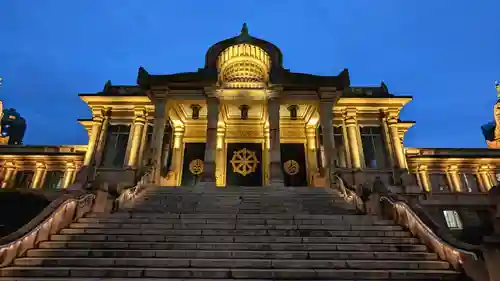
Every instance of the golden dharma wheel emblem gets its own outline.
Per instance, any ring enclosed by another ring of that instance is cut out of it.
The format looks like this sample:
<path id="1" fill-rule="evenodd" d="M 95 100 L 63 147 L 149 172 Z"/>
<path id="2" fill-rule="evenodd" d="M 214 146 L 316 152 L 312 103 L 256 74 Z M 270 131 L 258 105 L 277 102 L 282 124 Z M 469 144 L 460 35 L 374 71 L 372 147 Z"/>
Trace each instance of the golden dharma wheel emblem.
<path id="1" fill-rule="evenodd" d="M 243 148 L 243 149 L 233 152 L 233 156 L 230 162 L 232 166 L 233 172 L 240 174 L 244 176 L 252 173 L 256 171 L 259 162 L 257 158 L 256 153 L 250 150 Z"/>
<path id="2" fill-rule="evenodd" d="M 284 169 L 287 174 L 292 176 L 297 174 L 300 170 L 300 166 L 298 162 L 294 160 L 289 160 L 284 163 Z"/>
<path id="3" fill-rule="evenodd" d="M 189 164 L 189 168 L 190 172 L 194 175 L 199 175 L 203 173 L 204 167 L 204 162 L 200 159 L 194 159 L 196 160 L 192 160 Z"/>

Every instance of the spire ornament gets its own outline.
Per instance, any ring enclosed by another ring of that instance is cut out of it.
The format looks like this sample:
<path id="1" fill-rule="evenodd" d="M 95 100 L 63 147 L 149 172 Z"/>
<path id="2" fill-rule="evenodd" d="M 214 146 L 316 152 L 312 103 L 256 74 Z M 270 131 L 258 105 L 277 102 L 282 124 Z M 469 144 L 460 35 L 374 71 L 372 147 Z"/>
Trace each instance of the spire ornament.
<path id="1" fill-rule="evenodd" d="M 243 23 L 242 30 L 241 28 L 240 36 L 243 35 L 249 36 L 247 35 L 249 35 L 247 23 Z"/>

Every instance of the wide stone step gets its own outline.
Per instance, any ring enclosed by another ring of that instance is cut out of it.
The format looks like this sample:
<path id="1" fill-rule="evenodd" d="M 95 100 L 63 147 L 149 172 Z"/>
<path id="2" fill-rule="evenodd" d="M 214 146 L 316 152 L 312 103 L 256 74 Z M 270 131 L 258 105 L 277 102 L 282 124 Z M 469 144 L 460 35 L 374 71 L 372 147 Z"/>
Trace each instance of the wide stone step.
<path id="1" fill-rule="evenodd" d="M 343 269 L 253 269 L 243 268 L 239 269 L 217 268 L 159 268 L 101 267 L 82 267 L 78 268 L 66 267 L 24 267 L 14 266 L 0 269 L 0 276 L 45 277 L 92 277 L 97 278 L 104 277 L 129 278 L 133 277 L 160 278 L 177 278 L 242 279 L 284 279 L 307 280 L 317 279 L 348 280 L 358 280 L 362 279 L 379 280 L 395 279 L 404 280 L 410 279 L 417 280 L 454 280 L 459 273 L 449 270 L 365 270 Z"/>
<path id="2" fill-rule="evenodd" d="M 50 236 L 52 241 L 102 241 L 157 242 L 206 242 L 227 243 L 231 242 L 242 243 L 320 243 L 357 243 L 380 244 L 415 244 L 420 242 L 415 238 L 391 237 L 307 237 L 277 236 L 187 236 L 145 235 L 131 235 L 119 234 L 115 235 L 93 234 L 80 234 L 68 235 L 59 234 Z"/>
<path id="3" fill-rule="evenodd" d="M 125 229 L 129 228 L 140 229 L 138 228 L 149 229 L 189 229 L 212 230 L 232 230 L 236 229 L 247 230 L 307 230 L 313 230 L 362 231 L 390 232 L 395 231 L 401 231 L 404 229 L 400 226 L 394 225 L 366 225 L 332 224 L 296 224 L 292 221 L 288 222 L 282 220 L 281 223 L 270 223 L 266 222 L 265 224 L 247 223 L 242 224 L 238 222 L 234 224 L 228 222 L 224 223 L 170 223 L 147 223 L 143 224 L 125 223 L 115 224 L 117 223 L 75 223 L 71 224 L 70 228 L 99 228 L 103 229 L 110 228 L 121 228 Z"/>
<path id="4" fill-rule="evenodd" d="M 79 225 L 78 228 L 61 229 L 60 234 L 118 234 L 141 235 L 158 235 L 181 236 L 187 235 L 190 236 L 249 236 L 283 236 L 302 237 L 306 236 L 311 237 L 335 237 L 339 236 L 364 237 L 411 237 L 411 233 L 404 231 L 377 231 L 373 230 L 355 231 L 333 230 L 306 230 L 308 229 L 295 230 L 243 229 L 180 229 L 142 228 L 85 228 Z"/>
<path id="5" fill-rule="evenodd" d="M 357 225 L 395 225 L 394 221 L 386 220 L 373 220 L 369 219 L 361 220 L 352 220 L 326 219 L 310 219 L 306 220 L 280 219 L 268 219 L 224 218 L 216 219 L 194 218 L 127 218 L 105 217 L 85 217 L 78 220 L 79 223 L 100 224 L 111 224 L 120 225 L 120 227 L 125 227 L 128 225 L 132 225 L 137 228 L 137 224 L 153 225 L 176 224 L 252 224 L 256 225 L 287 224 L 310 225 L 340 225 L 344 226 Z"/>
<path id="6" fill-rule="evenodd" d="M 348 251 L 371 252 L 427 252 L 426 246 L 421 244 L 342 244 L 336 243 L 323 244 L 319 243 L 315 244 L 285 243 L 201 243 L 171 242 L 129 242 L 107 241 L 47 241 L 39 244 L 40 249 L 112 249 L 114 250 L 119 249 L 160 250 L 233 250 L 290 251 Z"/>
<path id="7" fill-rule="evenodd" d="M 379 218 L 375 216 L 348 214 L 337 215 L 307 214 L 298 214 L 294 215 L 290 214 L 210 214 L 206 213 L 194 214 L 170 213 L 161 213 L 137 212 L 131 211 L 133 212 L 117 212 L 107 216 L 109 218 L 142 218 L 151 219 L 155 218 L 162 219 L 179 219 L 177 218 L 186 219 L 265 219 L 288 220 L 332 220 L 350 222 L 368 222 L 379 221 Z M 99 213 L 91 213 L 85 216 L 88 218 L 101 218 L 104 216 Z"/>
<path id="8" fill-rule="evenodd" d="M 27 252 L 27 257 L 39 257 L 43 258 L 50 257 L 104 257 L 127 258 L 154 258 L 198 258 L 229 259 L 270 259 L 331 260 L 369 260 L 373 259 L 382 260 L 406 260 L 410 261 L 415 260 L 437 260 L 438 254 L 422 252 L 353 252 L 331 251 L 243 251 L 207 250 L 133 250 L 111 249 L 34 249 Z"/>
<path id="9" fill-rule="evenodd" d="M 210 258 L 206 259 L 198 258 L 193 259 L 185 258 L 149 258 L 145 257 L 141 258 L 119 258 L 89 257 L 85 258 L 81 257 L 70 257 L 42 258 L 28 257 L 16 259 L 13 265 L 20 266 L 38 266 L 89 267 L 87 266 L 96 267 L 100 266 L 105 267 L 146 267 L 169 268 L 250 268 L 260 269 L 285 268 L 297 269 L 301 268 L 308 269 L 413 269 L 440 270 L 449 269 L 449 263 L 441 261 L 429 261 L 415 260 L 411 261 L 401 260 L 390 260 L 386 261 L 374 260 L 323 260 L 319 259 L 315 260 L 277 259 L 218 259 Z"/>

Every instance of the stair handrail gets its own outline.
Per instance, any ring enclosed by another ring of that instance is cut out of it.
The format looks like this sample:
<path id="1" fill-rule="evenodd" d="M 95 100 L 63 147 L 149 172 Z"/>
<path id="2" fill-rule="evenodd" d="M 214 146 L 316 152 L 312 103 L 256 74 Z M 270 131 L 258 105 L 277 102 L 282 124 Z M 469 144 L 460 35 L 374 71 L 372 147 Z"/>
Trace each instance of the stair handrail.
<path id="1" fill-rule="evenodd" d="M 148 185 L 151 184 L 151 180 L 153 172 L 153 171 L 150 167 L 139 180 L 136 184 L 136 185 L 132 187 L 127 189 L 122 193 L 120 195 L 115 201 L 115 206 L 114 211 L 118 210 L 129 204 L 130 204 L 135 201 L 135 200 Z"/>
<path id="2" fill-rule="evenodd" d="M 357 211 L 364 212 L 365 212 L 365 209 L 364 204 L 362 200 L 357 193 L 351 190 L 346 187 L 345 181 L 339 173 L 335 172 L 332 173 L 332 178 L 338 180 L 339 185 L 337 185 L 341 194 L 341 195 L 345 201 L 351 204 L 355 207 Z M 333 183 L 334 184 L 332 180 L 330 183 L 330 189 Z"/>
<path id="3" fill-rule="evenodd" d="M 485 275 L 487 271 L 482 255 L 482 250 L 481 246 L 469 244 L 461 241 L 452 235 L 450 231 L 445 229 L 433 221 L 431 217 L 422 209 L 418 207 L 416 203 L 412 204 L 414 208 L 398 194 L 391 194 L 389 195 L 383 195 L 379 198 L 381 203 L 385 202 L 389 203 L 392 208 L 391 218 L 398 224 L 406 228 L 424 244 L 430 248 L 433 252 L 437 253 L 440 258 L 448 262 L 457 270 L 463 269 L 468 276 L 475 280 L 489 280 Z M 421 215 L 424 215 L 436 229 L 434 230 L 426 223 L 422 220 Z M 420 210 L 420 215 L 416 214 L 415 207 Z"/>
<path id="4" fill-rule="evenodd" d="M 70 192 L 61 196 L 53 201 L 40 213 L 28 223 L 16 231 L 4 237 L 0 238 L 0 268 L 5 267 L 11 264 L 15 258 L 22 256 L 26 251 L 32 249 L 37 246 L 40 242 L 47 241 L 51 235 L 58 233 L 62 229 L 66 227 L 74 221 L 88 213 L 92 210 L 95 200 L 95 194 L 81 192 Z"/>

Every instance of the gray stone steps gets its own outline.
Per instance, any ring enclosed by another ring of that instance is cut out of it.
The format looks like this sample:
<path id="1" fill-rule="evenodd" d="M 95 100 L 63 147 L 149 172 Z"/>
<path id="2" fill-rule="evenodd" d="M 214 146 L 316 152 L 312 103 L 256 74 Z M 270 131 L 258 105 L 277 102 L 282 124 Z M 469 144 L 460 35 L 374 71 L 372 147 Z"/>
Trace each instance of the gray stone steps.
<path id="1" fill-rule="evenodd" d="M 352 269 L 295 269 L 291 268 L 281 269 L 253 269 L 243 268 L 239 269 L 217 268 L 151 268 L 107 267 L 26 267 L 12 266 L 6 268 L 0 269 L 0 276 L 5 277 L 11 276 L 34 277 L 90 277 L 97 278 L 101 277 L 130 278 L 134 277 L 139 278 L 143 277 L 150 278 L 173 278 L 226 279 L 300 279 L 319 280 L 323 279 L 346 280 L 358 280 L 362 279 L 379 280 L 406 280 L 410 279 L 417 280 L 455 280 L 459 273 L 449 270 L 421 270 L 417 269 L 413 270 L 374 270 Z"/>
<path id="2" fill-rule="evenodd" d="M 39 244 L 39 249 L 94 249 L 92 250 L 106 249 L 121 250 L 126 249 L 153 250 L 210 250 L 212 251 L 223 250 L 246 251 L 244 250 L 265 251 L 348 251 L 371 252 L 416 252 L 420 253 L 428 251 L 426 246 L 421 244 L 352 244 L 336 243 L 322 244 L 272 243 L 197 243 L 175 242 L 129 242 L 107 241 L 46 241 Z"/>
<path id="3" fill-rule="evenodd" d="M 373 231 L 382 232 L 403 231 L 402 226 L 392 225 L 363 225 L 323 224 L 295 224 L 291 222 L 282 221 L 282 224 L 276 223 L 257 224 L 247 223 L 238 223 L 234 224 L 229 222 L 223 223 L 171 223 L 147 223 L 143 224 L 125 223 L 115 224 L 117 223 L 74 223 L 70 225 L 70 228 L 80 229 L 85 228 L 114 229 L 118 228 L 127 229 L 129 228 L 136 229 L 142 228 L 151 230 L 152 229 L 163 229 L 161 230 L 174 229 L 225 230 L 232 230 L 236 229 L 247 230 L 277 230 L 282 229 L 287 230 L 291 230 L 295 229 L 300 230 L 321 230 L 354 231 Z"/>
<path id="4" fill-rule="evenodd" d="M 142 267 L 169 268 L 229 268 L 282 269 L 290 268 L 297 269 L 405 269 L 410 270 L 415 269 L 438 270 L 444 270 L 449 269 L 449 264 L 443 261 L 409 260 L 326 260 L 319 259 L 315 260 L 275 259 L 242 259 L 195 258 L 191 259 L 187 258 L 162 258 L 158 257 L 152 258 L 145 257 L 139 258 L 117 258 L 95 257 L 47 257 L 43 258 L 31 257 L 15 259 L 14 265 L 30 267 L 42 266 L 83 267 L 127 267 L 131 268 Z"/>
<path id="5" fill-rule="evenodd" d="M 80 227 L 78 228 L 70 228 L 61 230 L 60 234 L 116 234 L 139 235 L 157 235 L 180 236 L 228 236 L 284 236 L 301 237 L 305 236 L 320 237 L 354 236 L 361 237 L 411 237 L 410 233 L 406 231 L 384 231 L 370 230 L 356 231 L 334 230 L 309 230 L 305 229 L 295 230 L 285 230 L 263 229 L 259 230 L 247 229 L 214 229 L 210 228 L 202 229 L 173 229 L 151 228 L 144 227 L 142 228 L 100 228 L 96 227 L 90 228 Z"/>
<path id="6" fill-rule="evenodd" d="M 406 260 L 410 261 L 417 260 L 425 260 L 434 261 L 438 259 L 437 254 L 424 252 L 367 252 L 353 251 L 349 252 L 337 251 L 251 251 L 203 250 L 135 250 L 129 249 L 125 250 L 121 249 L 36 249 L 28 251 L 27 257 L 37 257 L 41 258 L 48 257 L 99 257 L 132 258 L 141 258 L 145 257 L 152 258 L 203 258 L 226 259 L 266 259 L 325 260 L 368 260 L 372 259 L 383 260 Z"/>
<path id="7" fill-rule="evenodd" d="M 288 220 L 334 220 L 339 222 L 337 223 L 342 223 L 359 222 L 359 223 L 379 221 L 379 217 L 367 215 L 344 214 L 340 215 L 306 214 L 231 214 L 212 214 L 206 213 L 192 214 L 174 213 L 128 212 L 117 212 L 105 217 L 99 213 L 91 213 L 86 216 L 86 218 L 110 218 L 114 219 L 119 218 L 125 219 L 134 218 L 138 218 L 151 219 L 155 218 L 160 219 L 221 219 L 265 219 Z"/>
<path id="8" fill-rule="evenodd" d="M 277 236 L 188 236 L 190 235 L 180 236 L 152 235 L 134 235 L 118 234 L 114 235 L 98 234 L 79 234 L 69 235 L 58 234 L 50 236 L 52 241 L 113 241 L 136 242 L 204 242 L 227 243 L 231 242 L 242 243 L 309 243 L 311 244 L 318 243 L 322 244 L 327 243 L 356 243 L 379 244 L 416 244 L 420 242 L 415 238 L 399 237 L 309 237 Z"/>
<path id="9" fill-rule="evenodd" d="M 78 219 L 78 223 L 88 223 L 90 228 L 94 224 L 102 224 L 103 228 L 107 224 L 111 224 L 120 225 L 120 227 L 126 227 L 130 224 L 137 228 L 137 224 L 154 227 L 157 225 L 174 224 L 245 224 L 266 225 L 270 225 L 274 224 L 278 225 L 285 224 L 310 225 L 332 225 L 336 227 L 342 226 L 361 225 L 395 225 L 393 221 L 385 220 L 372 220 L 368 219 L 362 220 L 353 220 L 329 219 L 301 219 L 297 220 L 291 219 L 268 219 L 224 218 L 215 219 L 197 218 L 128 218 L 106 217 L 87 217 Z"/>

